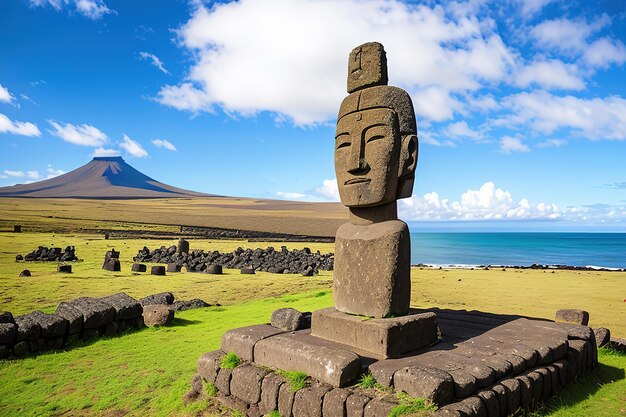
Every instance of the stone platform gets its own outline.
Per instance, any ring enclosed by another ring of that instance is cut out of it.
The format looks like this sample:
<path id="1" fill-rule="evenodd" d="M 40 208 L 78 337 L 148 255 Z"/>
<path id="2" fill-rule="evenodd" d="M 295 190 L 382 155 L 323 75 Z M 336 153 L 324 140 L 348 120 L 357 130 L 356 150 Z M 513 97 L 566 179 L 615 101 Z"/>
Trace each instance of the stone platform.
<path id="1" fill-rule="evenodd" d="M 309 330 L 286 332 L 268 325 L 253 326 L 226 332 L 220 350 L 207 353 L 200 358 L 192 391 L 203 392 L 202 380 L 215 385 L 218 391 L 217 399 L 226 406 L 237 409 L 249 416 L 260 416 L 277 409 L 282 416 L 352 416 L 385 417 L 398 403 L 394 393 L 402 390 L 411 396 L 429 399 L 441 407 L 432 416 L 471 416 L 502 417 L 511 415 L 520 408 L 528 410 L 558 393 L 560 389 L 597 365 L 597 352 L 594 334 L 590 327 L 507 315 L 499 315 L 473 311 L 432 309 L 420 313 L 435 313 L 442 335 L 441 342 L 395 358 L 378 360 L 358 349 L 312 336 Z M 294 393 L 285 378 L 276 373 L 272 369 L 299 370 L 311 376 L 308 386 Z M 363 389 L 355 385 L 361 372 L 371 372 L 379 384 L 393 390 Z M 245 361 L 233 370 L 220 368 L 220 359 L 227 352 L 234 352 Z"/>

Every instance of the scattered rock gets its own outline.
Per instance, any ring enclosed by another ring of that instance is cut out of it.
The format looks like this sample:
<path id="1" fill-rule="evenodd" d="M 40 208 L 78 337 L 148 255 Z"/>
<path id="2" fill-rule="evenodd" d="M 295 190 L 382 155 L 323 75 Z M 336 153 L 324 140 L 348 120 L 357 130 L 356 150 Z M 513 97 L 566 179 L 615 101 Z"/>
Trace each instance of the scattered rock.
<path id="1" fill-rule="evenodd" d="M 174 296 L 170 291 L 161 293 L 150 295 L 139 300 L 140 304 L 143 306 L 161 304 L 165 305 L 169 305 L 173 304 L 174 300 Z"/>
<path id="2" fill-rule="evenodd" d="M 221 265 L 215 264 L 207 266 L 207 267 L 205 272 L 208 274 L 221 274 L 223 273 L 223 269 Z"/>
<path id="3" fill-rule="evenodd" d="M 189 242 L 184 239 L 181 238 L 178 243 L 177 248 L 177 253 L 181 254 L 184 253 L 188 255 L 190 246 L 189 247 Z"/>
<path id="4" fill-rule="evenodd" d="M 57 267 L 57 272 L 64 273 L 72 273 L 72 266 L 70 265 L 59 264 Z"/>
<path id="5" fill-rule="evenodd" d="M 31 277 L 31 273 L 30 270 L 26 269 L 27 270 L 23 270 L 20 274 L 19 277 Z"/>
<path id="6" fill-rule="evenodd" d="M 241 268 L 240 271 L 241 274 L 255 274 L 255 270 L 252 268 Z"/>
<path id="7" fill-rule="evenodd" d="M 39 246 L 39 247 L 30 253 L 23 257 L 25 261 L 49 261 L 64 262 L 77 261 L 78 259 L 75 253 L 75 246 L 67 246 L 64 251 L 60 248 L 54 248 L 56 247 L 48 248 L 43 246 Z"/>
<path id="8" fill-rule="evenodd" d="M 132 272 L 145 272 L 147 271 L 147 267 L 145 264 L 135 263 L 134 263 L 131 268 Z"/>
<path id="9" fill-rule="evenodd" d="M 589 314 L 587 311 L 575 309 L 561 309 L 556 312 L 555 321 L 558 322 L 562 322 L 587 326 L 589 321 Z"/>
<path id="10" fill-rule="evenodd" d="M 167 305 L 159 304 L 154 305 L 147 305 L 143 307 L 143 314 L 144 322 L 146 326 L 166 326 L 171 324 L 173 320 L 174 316 L 174 310 Z"/>
<path id="11" fill-rule="evenodd" d="M 165 266 L 160 265 L 156 265 L 151 267 L 151 275 L 164 276 L 166 275 L 166 270 Z"/>
<path id="12" fill-rule="evenodd" d="M 180 272 L 180 266 L 176 263 L 169 263 L 167 266 L 167 272 Z"/>
<path id="13" fill-rule="evenodd" d="M 16 262 L 18 261 L 22 261 L 24 259 L 22 255 L 18 254 L 17 256 L 16 254 Z"/>
<path id="14" fill-rule="evenodd" d="M 22 228 L 21 225 L 14 225 L 13 229 L 14 233 L 20 233 L 22 232 Z"/>
<path id="15" fill-rule="evenodd" d="M 271 320 L 271 324 L 272 326 L 285 331 L 294 331 L 302 329 L 305 321 L 304 316 L 301 312 L 292 308 L 281 308 L 276 310 L 272 313 Z"/>
<path id="16" fill-rule="evenodd" d="M 606 328 L 596 328 L 598 329 L 594 329 L 594 331 L 596 342 L 597 347 L 602 347 L 606 345 L 610 342 L 611 337 L 610 332 L 610 330 Z"/>
<path id="17" fill-rule="evenodd" d="M 200 308 L 210 307 L 211 305 L 200 299 L 193 299 L 191 300 L 179 301 L 175 301 L 172 305 L 172 309 L 175 311 L 181 311 Z"/>
<path id="18" fill-rule="evenodd" d="M 117 272 L 121 271 L 121 265 L 119 259 L 118 259 L 113 258 L 105 260 L 102 269 L 110 271 Z"/>

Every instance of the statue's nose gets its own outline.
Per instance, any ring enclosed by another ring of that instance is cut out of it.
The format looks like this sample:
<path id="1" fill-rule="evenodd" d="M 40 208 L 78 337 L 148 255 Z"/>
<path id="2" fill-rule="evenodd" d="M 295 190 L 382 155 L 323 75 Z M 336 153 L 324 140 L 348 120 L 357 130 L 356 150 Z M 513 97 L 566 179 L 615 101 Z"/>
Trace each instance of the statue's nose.
<path id="1" fill-rule="evenodd" d="M 368 163 L 365 159 L 366 158 L 358 158 L 358 163 L 353 165 L 349 170 L 348 168 L 348 172 L 354 175 L 363 174 L 369 172 L 370 168 L 370 167 Z M 356 163 L 356 158 L 355 161 Z"/>

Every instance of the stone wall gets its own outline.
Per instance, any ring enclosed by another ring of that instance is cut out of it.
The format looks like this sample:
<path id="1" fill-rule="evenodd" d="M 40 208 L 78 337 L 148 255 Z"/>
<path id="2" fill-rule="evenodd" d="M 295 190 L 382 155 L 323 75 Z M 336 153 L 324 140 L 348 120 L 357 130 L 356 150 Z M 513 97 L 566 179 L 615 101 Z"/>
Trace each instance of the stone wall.
<path id="1" fill-rule="evenodd" d="M 9 312 L 0 312 L 0 359 L 20 357 L 28 354 L 63 348 L 79 340 L 86 340 L 97 337 L 110 336 L 123 332 L 129 329 L 144 327 L 142 304 L 138 301 L 122 292 L 110 296 L 99 298 L 82 297 L 66 302 L 60 303 L 54 314 L 48 314 L 38 311 L 15 317 Z"/>

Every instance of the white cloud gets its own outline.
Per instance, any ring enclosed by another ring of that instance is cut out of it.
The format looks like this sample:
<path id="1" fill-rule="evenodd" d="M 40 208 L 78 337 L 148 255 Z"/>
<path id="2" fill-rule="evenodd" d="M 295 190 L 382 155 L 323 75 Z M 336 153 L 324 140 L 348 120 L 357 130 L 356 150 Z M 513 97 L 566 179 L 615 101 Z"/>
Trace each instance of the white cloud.
<path id="1" fill-rule="evenodd" d="M 65 5 L 73 5 L 76 12 L 92 20 L 98 20 L 106 14 L 112 13 L 116 13 L 115 11 L 107 7 L 103 0 L 30 0 L 30 5 L 33 7 L 43 7 L 49 5 L 57 11 L 61 11 Z"/>
<path id="2" fill-rule="evenodd" d="M 497 188 L 493 182 L 486 182 L 477 190 L 468 190 L 462 194 L 458 201 L 451 201 L 446 198 L 441 198 L 437 192 L 428 193 L 421 197 L 415 197 L 399 200 L 399 215 L 406 220 L 510 220 L 533 219 L 559 219 L 562 214 L 560 209 L 554 204 L 541 203 L 534 205 L 530 204 L 528 200 L 524 198 L 515 203 L 510 192 Z"/>
<path id="3" fill-rule="evenodd" d="M 567 143 L 565 140 L 561 139 L 548 139 L 544 141 L 537 144 L 536 147 L 540 148 L 561 147 Z"/>
<path id="4" fill-rule="evenodd" d="M 14 96 L 10 93 L 8 89 L 0 84 L 0 102 L 10 103 L 14 98 Z"/>
<path id="5" fill-rule="evenodd" d="M 547 5 L 555 0 L 516 0 L 520 7 L 520 11 L 523 17 L 531 17 L 537 13 Z"/>
<path id="6" fill-rule="evenodd" d="M 505 99 L 505 105 L 511 109 L 514 115 L 503 122 L 521 125 L 529 124 L 536 131 L 543 134 L 549 134 L 561 128 L 571 129 L 574 133 L 590 139 L 601 139 L 626 140 L 626 100 L 617 96 L 602 98 L 585 99 L 572 96 L 555 96 L 543 91 L 525 92 L 510 96 Z"/>
<path id="7" fill-rule="evenodd" d="M 155 145 L 160 148 L 164 148 L 171 151 L 175 151 L 177 150 L 175 146 L 170 142 L 166 140 L 158 139 L 156 139 L 151 142 Z"/>
<path id="8" fill-rule="evenodd" d="M 47 170 L 47 175 L 46 179 L 50 179 L 64 174 L 67 172 L 59 169 L 55 169 L 50 165 L 48 165 Z"/>
<path id="9" fill-rule="evenodd" d="M 611 18 L 607 15 L 602 15 L 594 21 L 590 23 L 582 19 L 576 20 L 572 20 L 565 18 L 544 21 L 533 28 L 531 34 L 540 45 L 567 53 L 579 53 L 585 51 L 588 46 L 587 39 L 596 32 L 600 30 L 611 23 Z"/>
<path id="10" fill-rule="evenodd" d="M 483 139 L 482 134 L 471 129 L 465 121 L 460 121 L 448 125 L 445 129 L 444 132 L 446 135 L 454 137 L 467 138 L 474 140 L 479 140 Z"/>
<path id="11" fill-rule="evenodd" d="M 9 133 L 17 135 L 27 136 L 32 137 L 38 137 L 42 135 L 36 124 L 28 122 L 13 121 L 3 114 L 0 113 L 0 133 Z"/>
<path id="12" fill-rule="evenodd" d="M 108 142 L 108 138 L 107 135 L 95 127 L 87 124 L 75 125 L 68 123 L 58 123 L 52 120 L 47 120 L 55 130 L 49 130 L 49 133 L 60 138 L 67 142 L 77 145 L 86 146 L 100 147 Z"/>
<path id="13" fill-rule="evenodd" d="M 136 141 L 133 140 L 125 134 L 123 136 L 123 140 L 120 144 L 120 147 L 126 151 L 130 155 L 136 157 L 143 158 L 148 156 L 148 152 Z"/>
<path id="14" fill-rule="evenodd" d="M 527 145 L 523 144 L 521 139 L 516 137 L 506 136 L 501 139 L 500 144 L 500 149 L 502 153 L 510 154 L 516 152 L 524 153 L 530 151 L 530 149 Z"/>
<path id="15" fill-rule="evenodd" d="M 8 175 L 8 177 L 22 178 L 25 177 L 34 180 L 40 178 L 40 175 L 39 171 L 35 170 L 29 170 L 25 172 L 20 170 L 19 171 L 11 170 L 4 170 L 3 172 L 5 175 L 5 179 Z"/>
<path id="16" fill-rule="evenodd" d="M 474 15 L 471 7 L 454 9 L 455 13 L 448 13 L 443 6 L 408 5 L 397 0 L 377 0 L 366 2 L 354 0 L 334 1 L 283 0 L 243 1 L 216 4 L 209 9 L 200 4 L 191 18 L 178 32 L 181 45 L 190 50 L 196 59 L 189 72 L 189 77 L 176 86 L 164 86 L 156 97 L 159 102 L 177 109 L 195 112 L 211 111 L 216 105 L 227 112 L 248 116 L 267 110 L 298 125 L 313 125 L 331 120 L 335 117 L 337 105 L 345 95 L 346 55 L 355 45 L 374 39 L 384 43 L 389 59 L 390 83 L 405 88 L 415 100 L 417 113 L 425 118 L 438 121 L 450 119 L 461 107 L 454 95 L 479 89 L 483 83 L 497 83 L 505 79 L 513 63 L 514 56 L 493 31 L 494 25 L 490 19 L 481 20 Z"/>
<path id="17" fill-rule="evenodd" d="M 139 54 L 141 59 L 144 60 L 149 60 L 152 65 L 156 67 L 161 71 L 166 74 L 169 74 L 163 63 L 156 55 L 146 52 L 140 52 Z"/>
<path id="18" fill-rule="evenodd" d="M 103 148 L 101 147 L 94 150 L 93 157 L 113 157 L 120 156 L 120 154 L 119 150 L 112 149 L 108 148 Z"/>
<path id="19" fill-rule="evenodd" d="M 279 197 L 287 199 L 300 199 L 308 196 L 306 194 L 291 192 L 285 192 L 279 191 L 275 194 Z"/>
<path id="20" fill-rule="evenodd" d="M 559 60 L 551 60 L 547 61 L 536 61 L 520 69 L 516 76 L 515 83 L 521 87 L 527 87 L 534 84 L 550 89 L 557 89 L 580 90 L 584 89 L 585 84 L 581 78 L 577 75 L 578 71 L 577 66 L 570 64 L 566 64 Z"/>
<path id="21" fill-rule="evenodd" d="M 612 64 L 616 64 L 620 65 L 626 62 L 626 48 L 621 41 L 614 41 L 606 37 L 604 37 L 594 42 L 586 48 L 583 58 L 589 65 L 602 68 L 606 68 Z"/>
<path id="22" fill-rule="evenodd" d="M 322 186 L 315 189 L 315 190 L 319 197 L 329 201 L 340 201 L 338 187 L 336 178 L 332 179 L 327 179 L 323 180 Z"/>

